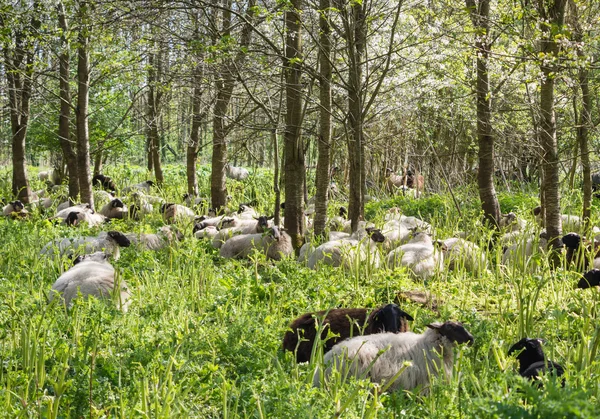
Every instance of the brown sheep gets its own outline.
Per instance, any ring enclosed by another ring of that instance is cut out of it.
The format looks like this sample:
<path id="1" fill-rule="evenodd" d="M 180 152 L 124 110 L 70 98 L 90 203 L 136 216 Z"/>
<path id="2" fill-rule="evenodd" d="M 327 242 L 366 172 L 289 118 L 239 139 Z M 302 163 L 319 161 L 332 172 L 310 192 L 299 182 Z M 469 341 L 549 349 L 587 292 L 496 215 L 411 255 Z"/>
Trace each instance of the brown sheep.
<path id="1" fill-rule="evenodd" d="M 405 180 L 406 182 L 406 187 L 413 189 L 417 189 L 420 191 L 422 191 L 424 187 L 424 177 L 421 175 L 415 176 L 411 170 L 408 170 L 406 176 L 402 176 L 402 185 L 404 185 Z"/>
<path id="2" fill-rule="evenodd" d="M 321 339 L 325 340 L 329 332 L 338 335 L 325 341 L 323 352 L 328 352 L 335 344 L 352 336 L 365 335 L 384 332 L 390 332 L 394 333 L 405 332 L 409 330 L 407 321 L 413 321 L 412 316 L 402 310 L 395 304 L 389 304 L 372 310 L 369 315 L 370 308 L 342 308 L 304 314 L 292 322 L 284 336 L 283 343 L 283 349 L 292 352 L 296 351 L 296 359 L 298 363 L 310 361 L 316 335 L 315 325 L 324 318 L 324 324 L 330 327 L 325 327 L 321 334 Z"/>

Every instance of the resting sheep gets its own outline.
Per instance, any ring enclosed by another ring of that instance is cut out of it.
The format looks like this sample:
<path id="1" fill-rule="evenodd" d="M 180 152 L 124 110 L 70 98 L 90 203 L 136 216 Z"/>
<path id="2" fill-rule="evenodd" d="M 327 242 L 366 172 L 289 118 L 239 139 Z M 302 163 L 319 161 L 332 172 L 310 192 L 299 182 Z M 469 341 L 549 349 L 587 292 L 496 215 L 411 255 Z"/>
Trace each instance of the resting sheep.
<path id="1" fill-rule="evenodd" d="M 183 239 L 183 234 L 170 226 L 161 226 L 156 234 L 150 233 L 127 233 L 126 236 L 133 244 L 148 250 L 159 250 L 164 248 L 174 241 L 179 241 Z"/>
<path id="2" fill-rule="evenodd" d="M 208 238 L 212 240 L 218 235 L 219 231 L 218 227 L 210 225 L 207 225 L 202 222 L 195 224 L 193 229 L 193 233 L 195 237 L 199 239 Z"/>
<path id="3" fill-rule="evenodd" d="M 118 260 L 120 256 L 119 247 L 129 247 L 131 242 L 124 234 L 117 231 L 110 231 L 106 233 L 101 233 L 96 237 L 86 237 L 70 239 L 66 238 L 62 239 L 58 239 L 50 242 L 43 247 L 40 254 L 50 256 L 58 255 L 62 256 L 66 255 L 72 257 L 73 255 L 90 254 L 102 251 L 112 256 L 113 260 Z"/>
<path id="4" fill-rule="evenodd" d="M 116 198 L 111 201 L 102 207 L 99 213 L 109 219 L 121 219 L 128 218 L 128 209 L 125 205 L 120 199 Z"/>
<path id="5" fill-rule="evenodd" d="M 193 210 L 185 206 L 173 203 L 167 203 L 162 205 L 160 211 L 163 215 L 164 221 L 168 223 L 177 222 L 192 222 L 196 219 L 196 215 Z"/>
<path id="6" fill-rule="evenodd" d="M 126 187 L 123 189 L 123 193 L 126 194 L 137 191 L 142 191 L 147 193 L 150 192 L 150 187 L 154 186 L 154 182 L 152 180 L 148 180 L 143 182 Z"/>
<path id="7" fill-rule="evenodd" d="M 487 269 L 487 259 L 485 254 L 475 243 L 459 238 L 450 238 L 442 241 L 442 248 L 445 260 L 450 271 L 457 270 L 463 267 L 467 271 L 477 274 Z"/>
<path id="8" fill-rule="evenodd" d="M 521 376 L 531 380 L 535 380 L 545 373 L 555 374 L 558 378 L 564 374 L 564 368 L 559 364 L 546 359 L 542 346 L 543 340 L 539 339 L 523 338 L 509 349 L 508 356 L 518 352 L 517 358 L 519 362 L 519 372 Z M 561 384 L 564 386 L 564 379 Z"/>
<path id="9" fill-rule="evenodd" d="M 212 246 L 215 248 L 220 248 L 228 240 L 234 236 L 238 235 L 257 234 L 265 232 L 269 227 L 269 220 L 274 217 L 261 216 L 257 218 L 249 220 L 248 219 L 228 218 L 223 219 L 221 223 L 222 228 L 220 230 L 212 239 Z"/>
<path id="10" fill-rule="evenodd" d="M 305 313 L 290 324 L 289 329 L 284 335 L 283 344 L 283 349 L 292 352 L 296 352 L 296 359 L 297 363 L 310 361 L 317 333 L 317 323 L 322 322 L 323 327 L 320 339 L 324 341 L 324 352 L 328 352 L 335 344 L 345 339 L 355 336 L 386 332 L 395 333 L 403 333 L 409 330 L 408 321 L 413 321 L 412 316 L 402 310 L 395 304 L 389 304 L 372 310 L 365 308 L 341 308 L 321 311 L 314 313 Z M 329 332 L 338 335 L 327 339 Z"/>
<path id="11" fill-rule="evenodd" d="M 583 225 L 580 217 L 574 215 L 566 214 L 561 214 L 562 230 L 565 231 L 571 231 L 580 233 Z M 541 205 L 533 209 L 533 213 L 537 222 L 541 226 L 543 222 L 541 209 L 542 211 Z"/>
<path id="12" fill-rule="evenodd" d="M 111 299 L 113 294 L 118 295 L 116 303 L 118 308 L 126 312 L 130 303 L 130 293 L 127 284 L 122 279 L 119 285 L 115 284 L 115 271 L 113 267 L 107 260 L 107 255 L 102 252 L 84 256 L 79 256 L 74 262 L 74 266 L 60 276 L 53 285 L 49 297 L 49 302 L 52 302 L 55 298 L 59 296 L 67 307 L 71 306 L 72 301 L 80 295 L 85 298 L 92 296 L 103 299 Z M 115 292 L 115 286 L 118 286 L 117 294 Z"/>
<path id="13" fill-rule="evenodd" d="M 98 226 L 104 223 L 108 220 L 105 216 L 94 212 L 82 211 L 71 211 L 63 222 L 68 226 L 79 226 L 87 224 L 88 227 L 93 227 Z"/>
<path id="14" fill-rule="evenodd" d="M 592 269 L 584 274 L 577 284 L 576 288 L 583 289 L 588 289 L 588 288 L 600 286 L 600 269 Z"/>
<path id="15" fill-rule="evenodd" d="M 220 256 L 224 258 L 247 258 L 256 250 L 262 253 L 265 253 L 268 259 L 276 260 L 280 260 L 284 257 L 292 255 L 294 250 L 292 245 L 291 238 L 287 233 L 280 231 L 277 226 L 274 226 L 264 233 L 238 235 L 231 238 L 224 243 L 220 250 Z"/>
<path id="16" fill-rule="evenodd" d="M 23 203 L 19 200 L 16 200 L 9 203 L 3 207 L 3 216 L 14 218 L 12 219 L 26 217 L 29 213 L 25 208 Z"/>
<path id="17" fill-rule="evenodd" d="M 92 184 L 95 186 L 99 186 L 104 190 L 110 192 L 114 194 L 117 189 L 116 185 L 113 180 L 109 177 L 102 174 L 98 174 L 92 177 Z"/>
<path id="18" fill-rule="evenodd" d="M 600 243 L 596 242 L 594 244 L 587 242 L 582 243 L 582 239 L 578 233 L 569 233 L 562 237 L 562 241 L 566 248 L 566 253 L 565 257 L 567 265 L 574 264 L 576 270 L 582 271 L 588 268 L 590 260 L 589 259 L 591 255 L 593 258 L 592 267 L 595 269 L 600 269 Z"/>
<path id="19" fill-rule="evenodd" d="M 428 233 L 420 232 L 415 235 L 408 243 L 393 250 L 389 253 L 386 259 L 388 267 L 393 268 L 397 266 L 404 266 L 410 269 L 414 275 L 422 279 L 426 280 L 434 275 L 435 271 L 441 271 L 443 266 L 443 254 L 435 247 L 431 238 Z"/>
<path id="20" fill-rule="evenodd" d="M 326 242 L 317 247 L 309 256 L 307 266 L 311 269 L 316 269 L 321 264 L 336 267 L 343 266 L 347 269 L 351 269 L 356 262 L 367 262 L 374 266 L 379 266 L 379 251 L 378 246 L 385 241 L 385 237 L 380 230 L 372 228 L 357 231 L 349 237 L 338 240 Z"/>
<path id="21" fill-rule="evenodd" d="M 453 352 L 454 344 L 473 343 L 474 339 L 461 323 L 448 321 L 446 322 L 429 324 L 427 329 L 422 335 L 409 332 L 397 334 L 391 333 L 385 333 L 354 337 L 337 344 L 324 356 L 324 364 L 326 368 L 323 375 L 327 382 L 334 367 L 344 375 L 347 370 L 350 375 L 357 377 L 364 377 L 368 375 L 372 382 L 379 383 L 386 383 L 395 378 L 394 382 L 390 386 L 391 390 L 401 389 L 406 390 L 412 390 L 418 387 L 427 388 L 431 376 L 436 375 L 442 370 L 448 380 L 452 374 L 454 357 Z M 313 386 L 319 387 L 321 380 L 321 372 L 317 367 L 313 379 Z M 409 366 L 404 365 L 408 360 Z"/>
<path id="22" fill-rule="evenodd" d="M 245 168 L 232 166 L 228 163 L 225 168 L 226 168 L 226 175 L 228 178 L 233 179 L 238 181 L 242 181 L 248 178 L 249 176 L 249 172 Z"/>

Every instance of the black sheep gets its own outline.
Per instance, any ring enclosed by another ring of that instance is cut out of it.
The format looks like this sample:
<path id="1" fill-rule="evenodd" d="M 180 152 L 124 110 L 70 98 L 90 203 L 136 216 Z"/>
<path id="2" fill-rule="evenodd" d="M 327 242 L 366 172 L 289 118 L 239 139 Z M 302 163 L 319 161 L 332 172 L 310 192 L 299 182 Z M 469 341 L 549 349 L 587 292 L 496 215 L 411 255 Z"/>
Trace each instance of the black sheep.
<path id="1" fill-rule="evenodd" d="M 96 174 L 92 179 L 92 184 L 95 186 L 99 186 L 106 191 L 113 193 L 115 193 L 116 189 L 117 189 L 115 184 L 110 177 L 100 174 Z"/>
<path id="2" fill-rule="evenodd" d="M 346 308 L 332 309 L 328 311 L 321 311 L 314 313 L 305 313 L 290 324 L 290 330 L 285 333 L 283 341 L 283 349 L 292 352 L 296 351 L 296 362 L 306 362 L 310 360 L 311 355 L 316 335 L 316 321 L 323 321 L 326 326 L 321 333 L 321 339 L 326 340 L 329 332 L 338 335 L 325 341 L 324 348 L 324 352 L 328 351 L 337 343 L 352 336 L 365 335 L 384 332 L 390 332 L 394 333 L 405 332 L 409 330 L 407 321 L 413 321 L 412 316 L 402 310 L 395 304 L 390 304 L 374 309 L 368 314 L 371 309 L 365 308 Z"/>
<path id="3" fill-rule="evenodd" d="M 523 338 L 512 346 L 509 350 L 508 355 L 518 352 L 517 358 L 519 361 L 519 372 L 521 376 L 529 379 L 534 380 L 546 373 L 550 373 L 560 377 L 564 374 L 564 368 L 559 364 L 550 360 L 546 360 L 544 352 L 541 345 L 544 341 L 541 339 Z M 561 384 L 564 386 L 564 379 Z"/>

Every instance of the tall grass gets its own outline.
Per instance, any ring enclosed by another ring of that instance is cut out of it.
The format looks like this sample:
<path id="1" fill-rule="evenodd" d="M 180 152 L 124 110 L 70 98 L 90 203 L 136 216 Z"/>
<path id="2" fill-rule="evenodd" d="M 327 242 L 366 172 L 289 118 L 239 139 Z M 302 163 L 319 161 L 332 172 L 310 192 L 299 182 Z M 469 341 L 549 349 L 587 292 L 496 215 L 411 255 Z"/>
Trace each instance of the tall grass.
<path id="1" fill-rule="evenodd" d="M 134 299 L 126 315 L 109 304 L 94 299 L 77 301 L 70 311 L 57 303 L 47 304 L 47 295 L 54 280 L 71 265 L 67 259 L 52 260 L 38 255 L 43 244 L 58 237 L 96 234 L 98 230 L 73 230 L 45 222 L 41 213 L 26 221 L 0 220 L 0 417 L 84 417 L 88 418 L 247 417 L 279 418 L 384 417 L 513 417 L 532 418 L 565 417 L 598 417 L 600 328 L 597 320 L 600 295 L 596 290 L 574 290 L 579 273 L 562 269 L 552 272 L 542 256 L 507 270 L 496 265 L 501 253 L 483 246 L 489 234 L 478 222 L 480 211 L 474 191 L 457 191 L 456 195 L 461 205 L 462 219 L 449 196 L 435 194 L 416 201 L 400 198 L 368 204 L 367 215 L 381 226 L 386 208 L 398 205 L 408 215 L 419 215 L 434 225 L 438 239 L 463 231 L 479 243 L 491 262 L 488 270 L 476 275 L 463 268 L 452 272 L 444 271 L 425 284 L 412 278 L 406 270 L 373 269 L 368 263 L 357 264 L 350 272 L 327 266 L 313 272 L 290 259 L 274 263 L 257 254 L 248 261 L 225 261 L 206 243 L 191 238 L 157 253 L 128 247 L 114 266 L 130 287 Z M 373 306 L 394 301 L 398 290 L 427 289 L 441 300 L 438 313 L 413 303 L 402 302 L 402 308 L 416 317 L 412 328 L 420 333 L 429 322 L 450 319 L 461 320 L 476 338 L 474 347 L 457 349 L 453 380 L 434 379 L 428 396 L 418 392 L 390 392 L 365 380 L 348 379 L 317 390 L 311 384 L 320 356 L 308 364 L 296 365 L 293 354 L 281 352 L 281 340 L 289 322 L 303 312 L 342 306 Z M 550 379 L 542 391 L 517 377 L 515 360 L 505 355 L 509 346 L 524 335 L 545 338 L 548 357 L 563 364 L 567 371 L 565 388 Z M 273 212 L 270 173 L 258 169 L 247 183 L 230 182 L 231 205 L 259 198 L 261 213 Z M 513 210 L 525 217 L 536 199 L 535 190 L 500 195 L 503 211 Z M 157 193 L 167 199 L 179 202 L 184 191 L 184 168 L 166 167 L 167 186 Z M 126 220 L 109 227 L 126 231 L 155 231 L 163 222 L 158 214 L 152 214 L 140 225 Z M 146 180 L 146 170 L 122 166 L 107 172 L 124 184 Z M 205 196 L 209 190 L 209 171 L 199 169 L 200 189 Z M 575 198 L 567 196 L 564 206 L 578 212 Z M 0 190 L 6 193 L 10 185 L 2 184 Z M 34 179 L 33 188 L 43 187 Z"/>

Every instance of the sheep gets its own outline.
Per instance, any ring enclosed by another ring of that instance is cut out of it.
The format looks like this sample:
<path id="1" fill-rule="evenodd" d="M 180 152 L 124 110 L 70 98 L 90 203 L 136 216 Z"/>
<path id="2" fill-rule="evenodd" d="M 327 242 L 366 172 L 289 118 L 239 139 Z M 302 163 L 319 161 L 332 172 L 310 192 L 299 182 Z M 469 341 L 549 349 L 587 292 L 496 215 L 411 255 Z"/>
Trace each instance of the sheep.
<path id="1" fill-rule="evenodd" d="M 240 204 L 238 209 L 237 216 L 240 219 L 256 219 L 257 216 L 258 218 L 258 213 L 251 207 L 245 204 Z"/>
<path id="2" fill-rule="evenodd" d="M 314 313 L 305 313 L 291 323 L 283 338 L 283 349 L 292 352 L 296 352 L 296 359 L 298 363 L 310 361 L 316 337 L 317 324 L 322 321 L 323 327 L 321 334 L 321 339 L 324 343 L 323 351 L 327 352 L 336 344 L 345 339 L 355 336 L 386 332 L 397 333 L 403 333 L 409 330 L 408 321 L 414 320 L 410 315 L 402 310 L 395 304 L 388 304 L 372 310 L 365 308 L 341 308 L 321 311 Z M 327 339 L 330 334 L 335 334 L 331 338 Z"/>
<path id="3" fill-rule="evenodd" d="M 600 243 L 594 241 L 594 244 L 587 242 L 586 241 L 582 247 L 582 239 L 578 233 L 569 233 L 562 237 L 562 241 L 566 248 L 567 248 L 565 258 L 568 265 L 572 263 L 576 265 L 576 269 L 586 269 L 589 264 L 589 254 L 593 252 L 593 258 L 592 267 L 595 269 L 600 269 Z"/>
<path id="4" fill-rule="evenodd" d="M 415 235 L 407 244 L 401 246 L 391 251 L 386 258 L 387 266 L 393 268 L 399 265 L 409 268 L 416 277 L 426 280 L 432 276 L 436 270 L 441 271 L 443 267 L 443 254 L 436 249 L 430 236 L 427 233 L 421 232 Z"/>
<path id="5" fill-rule="evenodd" d="M 520 231 L 525 229 L 527 224 L 525 220 L 518 218 L 514 212 L 510 212 L 506 214 L 502 214 L 499 222 L 499 226 L 502 230 L 510 232 L 516 231 Z"/>
<path id="6" fill-rule="evenodd" d="M 248 178 L 249 174 L 248 170 L 244 168 L 232 166 L 229 164 L 225 165 L 226 171 L 226 176 L 231 179 L 237 180 L 238 181 L 242 181 Z"/>
<path id="7" fill-rule="evenodd" d="M 25 217 L 29 215 L 29 212 L 25 208 L 23 203 L 19 200 L 16 200 L 9 203 L 3 207 L 3 215 L 6 217 L 11 217 L 12 219 Z"/>
<path id="8" fill-rule="evenodd" d="M 101 187 L 104 190 L 110 192 L 114 194 L 117 189 L 116 185 L 113 180 L 109 177 L 102 174 L 96 174 L 92 179 L 92 185 Z"/>
<path id="9" fill-rule="evenodd" d="M 128 186 L 123 189 L 123 193 L 126 194 L 137 191 L 142 191 L 147 193 L 150 192 L 150 187 L 154 186 L 154 182 L 152 180 L 149 180 L 136 184 Z"/>
<path id="10" fill-rule="evenodd" d="M 382 231 L 386 238 L 385 245 L 385 250 L 389 252 L 393 249 L 402 244 L 404 244 L 409 241 L 412 230 L 403 223 L 397 220 L 390 220 L 385 223 L 382 229 Z"/>
<path id="11" fill-rule="evenodd" d="M 449 270 L 455 270 L 462 266 L 467 270 L 476 274 L 484 271 L 487 267 L 487 257 L 475 243 L 459 238 L 450 238 L 442 241 L 443 254 Z"/>
<path id="12" fill-rule="evenodd" d="M 349 237 L 338 240 L 326 242 L 317 247 L 309 256 L 307 266 L 311 269 L 316 269 L 321 264 L 337 267 L 338 266 L 343 266 L 347 269 L 352 268 L 354 260 L 358 257 L 361 262 L 367 261 L 375 267 L 379 266 L 379 253 L 377 246 L 385 241 L 385 237 L 380 230 L 369 227 L 368 229 L 358 231 Z M 364 241 L 368 236 L 368 241 Z"/>
<path id="13" fill-rule="evenodd" d="M 85 298 L 92 296 L 103 299 L 111 299 L 117 285 L 118 291 L 117 307 L 126 312 L 129 306 L 131 294 L 125 281 L 121 280 L 118 286 L 115 282 L 115 271 L 112 265 L 107 260 L 108 255 L 102 252 L 98 252 L 90 255 L 80 256 L 74 261 L 74 265 L 67 271 L 61 275 L 53 285 L 48 299 L 51 303 L 56 297 L 60 297 L 66 307 L 70 307 L 73 300 L 80 295 Z"/>
<path id="14" fill-rule="evenodd" d="M 116 198 L 111 201 L 102 207 L 99 213 L 101 214 L 109 219 L 119 219 L 128 218 L 128 209 L 125 205 L 120 199 Z"/>
<path id="15" fill-rule="evenodd" d="M 583 289 L 587 289 L 596 286 L 600 286 L 600 269 L 592 269 L 584 274 L 578 282 L 576 288 Z"/>
<path id="16" fill-rule="evenodd" d="M 116 198 L 112 195 L 112 194 L 106 191 L 102 190 L 94 190 L 93 193 L 95 205 L 103 205 L 111 201 Z"/>
<path id="17" fill-rule="evenodd" d="M 261 216 L 256 219 L 250 220 L 245 220 L 234 218 L 227 218 L 223 219 L 221 225 L 223 228 L 220 229 L 219 233 L 214 236 L 212 242 L 212 246 L 215 248 L 220 248 L 227 240 L 236 235 L 257 234 L 263 233 L 265 231 L 269 228 L 269 220 L 274 217 Z"/>
<path id="18" fill-rule="evenodd" d="M 386 168 L 386 176 L 385 174 L 387 187 L 389 192 L 392 193 L 396 190 L 394 189 L 403 186 L 404 182 L 403 184 L 404 177 L 396 174 L 394 172 L 390 167 Z"/>
<path id="19" fill-rule="evenodd" d="M 276 260 L 280 260 L 284 257 L 290 256 L 293 252 L 293 248 L 291 238 L 287 233 L 280 231 L 277 226 L 273 226 L 266 233 L 246 234 L 238 235 L 231 238 L 224 243 L 220 250 L 220 256 L 224 258 L 246 258 L 250 256 L 255 249 L 266 254 L 268 259 Z"/>
<path id="20" fill-rule="evenodd" d="M 201 222 L 208 226 L 214 226 L 219 228 L 219 229 L 223 228 L 227 228 L 234 223 L 234 218 L 222 216 L 215 216 L 209 217 L 205 216 L 201 216 L 197 218 L 197 222 Z"/>
<path id="21" fill-rule="evenodd" d="M 199 239 L 206 238 L 213 239 L 217 236 L 219 231 L 218 227 L 210 225 L 207 225 L 202 222 L 196 224 L 193 229 L 193 233 L 195 237 Z"/>
<path id="22" fill-rule="evenodd" d="M 38 173 L 38 177 L 40 181 L 45 181 L 49 180 L 50 176 L 50 175 L 49 171 L 41 171 Z"/>
<path id="23" fill-rule="evenodd" d="M 196 215 L 193 210 L 185 206 L 173 203 L 166 203 L 161 206 L 160 211 L 163 215 L 164 221 L 168 223 L 173 222 L 182 221 L 187 222 L 192 221 L 192 222 L 196 219 Z"/>
<path id="24" fill-rule="evenodd" d="M 78 226 L 86 224 L 90 227 L 94 227 L 106 222 L 109 219 L 100 214 L 94 212 L 80 211 L 71 211 L 65 219 L 64 222 L 67 226 Z"/>
<path id="25" fill-rule="evenodd" d="M 410 169 L 406 171 L 406 175 L 402 177 L 402 186 L 406 185 L 407 188 L 416 189 L 422 191 L 425 186 L 425 178 L 421 175 L 417 175 L 416 177 Z"/>
<path id="26" fill-rule="evenodd" d="M 67 256 L 71 257 L 76 254 L 90 254 L 102 251 L 108 254 L 112 255 L 113 260 L 118 260 L 120 256 L 120 247 L 129 247 L 131 242 L 123 233 L 116 231 L 110 231 L 106 233 L 101 233 L 96 237 L 86 237 L 71 239 L 59 239 L 50 242 L 44 246 L 40 252 L 41 255 L 54 256 Z"/>
<path id="27" fill-rule="evenodd" d="M 560 364 L 546 359 L 541 345 L 544 341 L 541 339 L 523 338 L 512 346 L 508 352 L 508 356 L 518 352 L 517 358 L 519 362 L 519 372 L 521 376 L 533 380 L 539 379 L 542 374 L 549 373 L 554 374 L 560 378 L 564 373 L 564 369 Z M 562 386 L 564 386 L 564 380 L 562 380 Z"/>
<path id="28" fill-rule="evenodd" d="M 334 217 L 333 217 L 329 223 L 331 230 L 339 231 L 344 229 L 344 226 L 347 220 L 347 209 L 343 206 L 341 206 L 338 211 L 338 215 Z"/>
<path id="29" fill-rule="evenodd" d="M 515 263 L 522 267 L 525 267 L 529 259 L 536 251 L 542 253 L 546 251 L 547 245 L 547 234 L 545 230 L 539 234 L 538 239 L 532 237 L 527 239 L 525 236 L 520 235 L 517 240 L 508 246 L 504 247 L 502 258 L 502 265 L 508 266 Z"/>
<path id="30" fill-rule="evenodd" d="M 140 233 L 127 233 L 126 236 L 133 244 L 148 250 L 160 250 L 176 240 L 179 241 L 183 239 L 183 234 L 170 226 L 161 226 L 156 234 Z"/>
<path id="31" fill-rule="evenodd" d="M 329 378 L 334 367 L 343 374 L 347 372 L 356 377 L 369 376 L 372 382 L 383 383 L 394 379 L 389 388 L 393 390 L 401 389 L 410 390 L 421 387 L 428 391 L 429 377 L 442 371 L 448 380 L 451 376 L 453 368 L 453 345 L 462 343 L 473 344 L 474 338 L 461 323 L 448 321 L 444 323 L 431 323 L 423 334 L 408 332 L 398 334 L 384 333 L 355 337 L 336 344 L 324 357 L 325 370 L 323 374 L 325 381 Z M 313 387 L 319 387 L 321 382 L 321 373 L 318 367 L 313 377 Z M 349 363 L 349 368 L 345 365 Z"/>
<path id="32" fill-rule="evenodd" d="M 563 231 L 571 231 L 581 233 L 583 224 L 580 217 L 574 215 L 566 214 L 561 214 L 562 228 Z M 543 222 L 541 209 L 541 205 L 533 209 L 533 213 L 537 222 L 541 226 Z"/>

